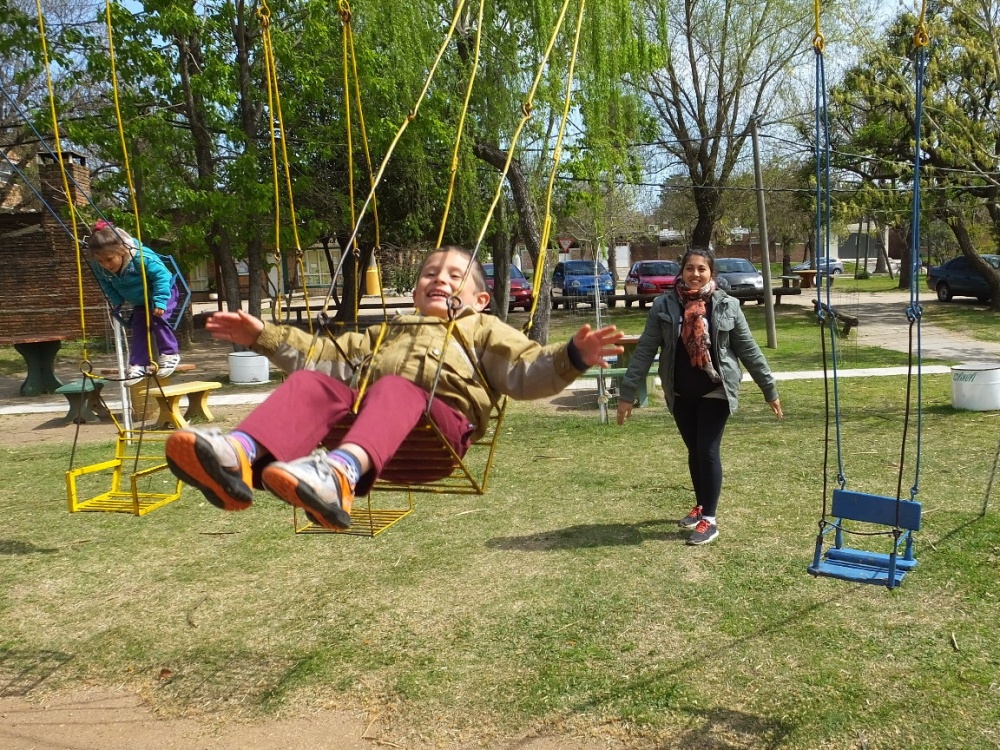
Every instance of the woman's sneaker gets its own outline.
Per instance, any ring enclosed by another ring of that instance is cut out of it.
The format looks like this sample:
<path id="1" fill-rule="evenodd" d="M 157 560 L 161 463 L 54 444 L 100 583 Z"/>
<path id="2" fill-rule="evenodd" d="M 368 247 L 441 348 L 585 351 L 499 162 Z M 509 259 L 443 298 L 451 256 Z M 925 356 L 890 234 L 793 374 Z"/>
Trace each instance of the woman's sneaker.
<path id="1" fill-rule="evenodd" d="M 682 528 L 691 529 L 695 528 L 702 519 L 702 506 L 696 504 L 686 516 L 678 521 L 678 525 Z"/>
<path id="2" fill-rule="evenodd" d="M 273 462 L 262 470 L 261 481 L 267 489 L 289 504 L 303 509 L 311 519 L 326 528 L 332 530 L 349 528 L 351 524 L 350 512 L 354 497 L 353 489 L 344 473 L 328 459 L 325 450 L 316 450 L 309 456 L 288 462 Z"/>
<path id="3" fill-rule="evenodd" d="M 687 545 L 702 545 L 710 542 L 719 536 L 717 525 L 702 518 L 695 527 L 693 532 L 687 541 Z"/>
<path id="4" fill-rule="evenodd" d="M 223 510 L 236 511 L 248 509 L 253 502 L 252 470 L 247 456 L 242 446 L 217 429 L 188 428 L 175 431 L 168 439 L 165 448 L 167 464 L 173 473 L 184 482 L 200 490 L 209 502 Z"/>
<path id="5" fill-rule="evenodd" d="M 158 359 L 158 366 L 156 375 L 160 377 L 168 377 L 173 374 L 180 361 L 180 354 L 161 354 Z"/>

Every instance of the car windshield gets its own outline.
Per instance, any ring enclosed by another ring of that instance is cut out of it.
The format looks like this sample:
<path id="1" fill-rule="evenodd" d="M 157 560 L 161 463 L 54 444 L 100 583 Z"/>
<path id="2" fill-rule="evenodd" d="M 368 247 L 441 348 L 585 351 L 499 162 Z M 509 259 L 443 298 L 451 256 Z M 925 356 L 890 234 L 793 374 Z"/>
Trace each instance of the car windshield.
<path id="1" fill-rule="evenodd" d="M 719 273 L 755 273 L 757 269 L 749 261 L 742 259 L 736 259 L 731 258 L 727 259 L 716 259 L 716 271 Z"/>
<path id="2" fill-rule="evenodd" d="M 525 277 L 521 270 L 515 266 L 511 265 L 509 270 L 510 270 L 510 279 L 525 279 Z M 491 279 L 494 277 L 494 264 L 483 264 L 483 267 L 486 278 Z"/>
<path id="3" fill-rule="evenodd" d="M 639 275 L 656 276 L 675 276 L 679 274 L 679 265 L 672 262 L 658 262 L 654 263 L 645 263 L 640 265 L 638 271 Z"/>
<path id="4" fill-rule="evenodd" d="M 589 275 L 591 276 L 595 274 L 595 263 L 591 260 L 580 260 L 576 261 L 569 261 L 565 263 L 565 274 L 571 276 Z M 597 274 L 603 274 L 608 272 L 603 263 L 597 263 Z"/>

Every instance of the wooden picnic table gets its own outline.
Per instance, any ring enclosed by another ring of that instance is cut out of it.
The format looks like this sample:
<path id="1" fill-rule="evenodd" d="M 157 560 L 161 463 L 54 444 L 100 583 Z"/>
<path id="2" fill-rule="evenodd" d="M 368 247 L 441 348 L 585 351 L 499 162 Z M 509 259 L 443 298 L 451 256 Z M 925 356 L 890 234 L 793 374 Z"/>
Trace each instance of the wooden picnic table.
<path id="1" fill-rule="evenodd" d="M 801 270 L 795 272 L 801 280 L 800 284 L 801 288 L 812 288 L 815 282 L 815 279 L 817 272 L 816 270 Z"/>

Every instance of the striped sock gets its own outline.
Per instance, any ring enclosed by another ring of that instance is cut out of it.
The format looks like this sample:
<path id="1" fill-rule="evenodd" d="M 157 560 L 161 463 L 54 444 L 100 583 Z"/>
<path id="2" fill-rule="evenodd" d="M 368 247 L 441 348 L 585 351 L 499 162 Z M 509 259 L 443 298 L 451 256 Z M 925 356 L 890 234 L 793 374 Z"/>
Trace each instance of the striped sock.
<path id="1" fill-rule="evenodd" d="M 356 487 L 361 475 L 361 469 L 360 464 L 357 459 L 351 454 L 338 448 L 326 454 L 328 459 L 344 472 L 352 490 Z"/>
<path id="2" fill-rule="evenodd" d="M 252 464 L 257 456 L 258 452 L 258 445 L 254 439 L 249 435 L 243 432 L 237 431 L 233 431 L 227 436 L 239 443 L 243 449 L 247 457 L 249 463 Z"/>

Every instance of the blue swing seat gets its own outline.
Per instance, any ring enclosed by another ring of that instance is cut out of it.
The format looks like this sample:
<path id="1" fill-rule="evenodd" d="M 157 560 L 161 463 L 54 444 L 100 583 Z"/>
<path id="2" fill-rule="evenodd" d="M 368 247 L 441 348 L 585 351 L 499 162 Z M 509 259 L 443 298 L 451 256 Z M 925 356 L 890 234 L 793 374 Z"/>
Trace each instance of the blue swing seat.
<path id="1" fill-rule="evenodd" d="M 878 584 L 893 588 L 901 584 L 906 572 L 917 566 L 913 551 L 913 532 L 919 531 L 921 522 L 921 503 L 910 500 L 904 500 L 839 489 L 833 492 L 831 515 L 836 519 L 818 535 L 813 563 L 807 568 L 810 574 L 857 582 Z M 848 548 L 843 546 L 844 520 L 890 527 L 902 530 L 888 554 Z M 830 530 L 835 530 L 835 544 L 824 552 L 823 538 Z M 902 545 L 903 553 L 898 552 Z"/>

